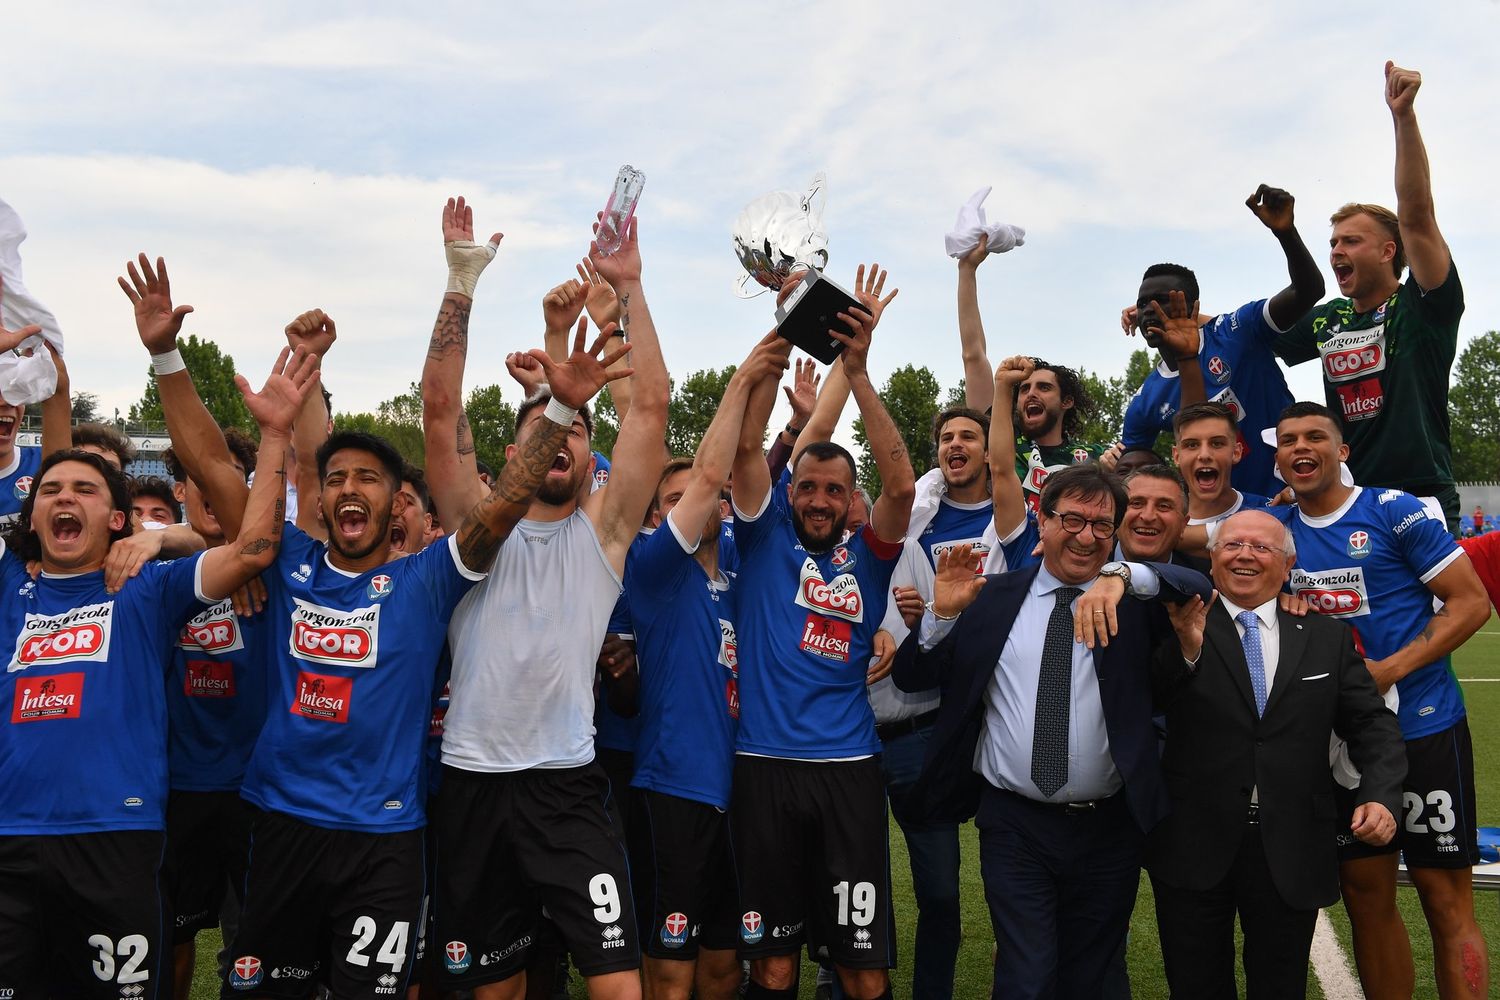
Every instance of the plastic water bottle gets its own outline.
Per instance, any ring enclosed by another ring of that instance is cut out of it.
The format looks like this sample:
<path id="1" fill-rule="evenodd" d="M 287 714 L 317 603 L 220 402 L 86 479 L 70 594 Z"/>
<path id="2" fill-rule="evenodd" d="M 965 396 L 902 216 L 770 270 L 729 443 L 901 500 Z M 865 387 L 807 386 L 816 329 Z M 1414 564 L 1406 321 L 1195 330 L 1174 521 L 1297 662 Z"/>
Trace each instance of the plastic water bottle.
<path id="1" fill-rule="evenodd" d="M 619 250 L 626 236 L 644 185 L 645 174 L 626 164 L 620 168 L 596 234 L 595 239 L 601 254 L 609 255 Z"/>

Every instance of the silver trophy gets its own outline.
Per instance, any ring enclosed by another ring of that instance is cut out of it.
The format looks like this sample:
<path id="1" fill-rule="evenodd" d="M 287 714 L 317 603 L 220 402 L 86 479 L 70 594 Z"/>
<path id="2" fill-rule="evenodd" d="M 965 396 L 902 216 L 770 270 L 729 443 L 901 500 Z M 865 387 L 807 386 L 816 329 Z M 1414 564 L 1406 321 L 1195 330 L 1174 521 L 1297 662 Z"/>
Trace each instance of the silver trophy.
<path id="1" fill-rule="evenodd" d="M 828 241 L 821 217 L 826 199 L 826 177 L 821 171 L 813 176 L 805 192 L 775 191 L 756 199 L 743 209 L 732 228 L 735 251 L 746 273 L 733 280 L 732 289 L 741 298 L 753 298 L 768 290 L 779 290 L 793 272 L 804 271 L 808 274 L 776 309 L 777 332 L 817 359 L 830 364 L 845 346 L 827 334 L 830 327 L 843 327 L 836 314 L 859 304 L 855 298 L 822 273 L 828 262 Z"/>

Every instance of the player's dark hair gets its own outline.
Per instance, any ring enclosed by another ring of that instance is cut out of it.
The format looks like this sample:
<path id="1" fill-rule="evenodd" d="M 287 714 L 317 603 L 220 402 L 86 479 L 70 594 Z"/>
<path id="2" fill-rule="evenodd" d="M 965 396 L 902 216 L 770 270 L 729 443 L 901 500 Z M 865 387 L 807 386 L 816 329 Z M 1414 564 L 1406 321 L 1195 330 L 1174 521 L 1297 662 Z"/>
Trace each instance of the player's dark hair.
<path id="1" fill-rule="evenodd" d="M 327 468 L 331 456 L 340 450 L 362 450 L 374 455 L 386 473 L 394 491 L 399 489 L 406 463 L 398 450 L 383 438 L 366 432 L 345 430 L 332 433 L 319 448 L 316 454 L 317 469 L 320 485 L 326 476 Z"/>
<path id="2" fill-rule="evenodd" d="M 519 435 L 520 429 L 524 424 L 528 414 L 539 407 L 543 407 L 553 398 L 549 389 L 544 386 L 538 392 L 521 403 L 517 410 L 515 430 L 513 437 Z M 583 420 L 588 438 L 592 441 L 593 422 L 589 408 L 586 404 L 578 408 L 578 414 Z"/>
<path id="3" fill-rule="evenodd" d="M 981 430 L 981 438 L 987 448 L 990 421 L 988 415 L 972 408 L 966 407 L 950 407 L 941 411 L 935 416 L 933 421 L 932 438 L 935 445 L 939 443 L 942 430 L 946 423 L 954 419 L 963 418 L 971 420 L 978 424 Z"/>
<path id="4" fill-rule="evenodd" d="M 132 502 L 141 496 L 159 499 L 173 514 L 173 523 L 181 523 L 182 513 L 171 484 L 164 479 L 154 476 L 129 477 L 130 494 Z"/>
<path id="5" fill-rule="evenodd" d="M 1182 283 L 1182 289 L 1187 307 L 1191 310 L 1193 303 L 1200 301 L 1199 285 L 1194 272 L 1185 266 L 1172 263 L 1158 263 L 1147 268 L 1142 277 L 1142 282 L 1157 277 L 1167 277 L 1175 279 Z"/>
<path id="6" fill-rule="evenodd" d="M 114 453 L 122 470 L 135 460 L 137 452 L 130 439 L 115 427 L 98 423 L 80 423 L 73 427 L 72 432 L 73 447 L 78 448 L 90 446 Z"/>
<path id="7" fill-rule="evenodd" d="M 1085 388 L 1078 373 L 1068 367 L 1047 362 L 1039 358 L 1032 358 L 1035 368 L 1031 377 L 1035 376 L 1035 371 L 1045 370 L 1052 372 L 1058 384 L 1060 400 L 1073 400 L 1073 406 L 1063 410 L 1062 421 L 1063 436 L 1066 441 L 1074 438 L 1082 424 L 1095 416 L 1097 405 Z M 1017 400 L 1013 398 L 1011 404 L 1014 409 Z"/>
<path id="8" fill-rule="evenodd" d="M 1181 428 L 1187 424 L 1201 420 L 1216 419 L 1227 421 L 1232 435 L 1238 433 L 1238 421 L 1231 409 L 1223 404 L 1209 401 L 1189 405 L 1181 409 L 1173 418 L 1173 436 L 1180 436 Z"/>
<path id="9" fill-rule="evenodd" d="M 1151 465 L 1143 466 L 1132 471 L 1123 478 L 1123 482 L 1127 490 L 1127 498 L 1130 484 L 1136 479 L 1141 478 L 1156 479 L 1174 484 L 1181 493 L 1184 513 L 1188 510 L 1189 492 L 1185 479 L 1177 470 L 1162 463 L 1157 463 Z"/>
<path id="10" fill-rule="evenodd" d="M 409 483 L 413 488 L 419 500 L 423 513 L 431 513 L 431 501 L 430 490 L 425 477 L 424 469 L 408 463 L 403 466 L 401 478 L 404 483 Z"/>
<path id="11" fill-rule="evenodd" d="M 248 477 L 256 468 L 258 457 L 258 445 L 254 440 L 238 428 L 230 427 L 223 430 L 225 442 L 232 456 L 238 461 Z M 161 459 L 167 467 L 168 473 L 175 482 L 185 483 L 188 477 L 185 470 L 173 447 L 169 447 L 161 453 Z"/>
<path id="12" fill-rule="evenodd" d="M 858 485 L 858 476 L 855 462 L 851 454 L 841 446 L 831 441 L 809 443 L 798 456 L 792 468 L 792 478 L 795 483 L 797 469 L 804 460 L 828 461 L 841 460 L 848 464 L 852 484 Z"/>
<path id="13" fill-rule="evenodd" d="M 126 475 L 99 455 L 76 448 L 58 450 L 45 457 L 33 479 L 32 489 L 23 503 L 18 518 L 4 530 L 6 548 L 23 563 L 40 560 L 42 554 L 40 538 L 31 525 L 31 520 L 38 489 L 49 469 L 63 462 L 74 461 L 90 466 L 102 476 L 110 494 L 112 509 L 123 512 L 126 516 L 123 528 L 110 532 L 110 544 L 131 535 L 131 494 Z"/>
<path id="14" fill-rule="evenodd" d="M 488 476 L 492 481 L 494 478 L 494 472 L 491 466 L 482 460 L 476 459 L 475 465 L 477 473 L 484 476 Z"/>
<path id="15" fill-rule="evenodd" d="M 1114 503 L 1113 522 L 1117 528 L 1122 521 L 1128 502 L 1128 492 L 1119 477 L 1102 469 L 1097 463 L 1092 462 L 1065 468 L 1049 474 L 1044 482 L 1039 500 L 1040 509 L 1047 514 L 1055 513 L 1057 501 L 1066 498 L 1088 501 L 1109 497 Z"/>
<path id="16" fill-rule="evenodd" d="M 1286 420 L 1313 417 L 1323 418 L 1332 424 L 1337 440 L 1342 441 L 1342 428 L 1338 419 L 1332 411 L 1322 404 L 1309 401 L 1297 401 L 1284 408 L 1277 416 L 1277 425 Z"/>

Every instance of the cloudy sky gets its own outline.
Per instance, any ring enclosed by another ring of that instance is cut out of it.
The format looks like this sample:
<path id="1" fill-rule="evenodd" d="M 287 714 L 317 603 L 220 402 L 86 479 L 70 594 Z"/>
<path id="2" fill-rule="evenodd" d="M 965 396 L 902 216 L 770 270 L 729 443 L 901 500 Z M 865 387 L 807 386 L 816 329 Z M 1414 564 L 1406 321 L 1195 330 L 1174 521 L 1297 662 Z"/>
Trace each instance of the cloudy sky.
<path id="1" fill-rule="evenodd" d="M 1147 264 L 1168 259 L 1197 269 L 1205 308 L 1223 310 L 1276 291 L 1287 281 L 1280 250 L 1242 201 L 1263 180 L 1294 192 L 1302 235 L 1325 261 L 1328 213 L 1348 199 L 1393 204 L 1391 122 L 1382 97 L 1384 59 L 1424 71 L 1417 107 L 1432 162 L 1438 219 L 1467 283 L 1463 340 L 1500 324 L 1500 201 L 1494 194 L 1500 2 L 1479 0 L 1427 5 L 1190 2 L 1163 5 L 950 3 L 926 9 L 868 1 L 782 7 L 664 2 L 641 7 L 507 3 L 195 5 L 11 4 L 0 94 L 0 193 L 27 221 L 26 282 L 60 317 L 75 385 L 123 411 L 142 394 L 147 361 L 114 278 L 136 250 L 168 258 L 178 300 L 197 306 L 185 329 L 217 340 L 258 384 L 290 316 L 316 305 L 336 316 L 342 337 L 325 370 L 339 410 L 371 409 L 417 377 L 445 277 L 438 213 L 451 193 L 470 197 L 479 231 L 507 234 L 476 298 L 468 382 L 504 381 L 503 354 L 540 343 L 540 296 L 570 274 L 622 161 L 648 174 L 640 215 L 647 292 L 673 373 L 738 361 L 769 324 L 770 301 L 734 298 L 730 224 L 747 201 L 827 171 L 832 276 L 848 284 L 858 261 L 879 260 L 902 291 L 880 328 L 871 366 L 878 378 L 906 362 L 929 364 L 946 387 L 960 377 L 954 303 L 955 270 L 941 239 L 971 191 L 990 184 L 989 216 L 1026 227 L 1026 246 L 984 264 L 979 281 L 992 358 L 1025 351 L 1113 375 L 1134 346 L 1116 325 Z M 1298 396 L 1320 398 L 1315 367 L 1303 365 L 1290 379 Z"/>

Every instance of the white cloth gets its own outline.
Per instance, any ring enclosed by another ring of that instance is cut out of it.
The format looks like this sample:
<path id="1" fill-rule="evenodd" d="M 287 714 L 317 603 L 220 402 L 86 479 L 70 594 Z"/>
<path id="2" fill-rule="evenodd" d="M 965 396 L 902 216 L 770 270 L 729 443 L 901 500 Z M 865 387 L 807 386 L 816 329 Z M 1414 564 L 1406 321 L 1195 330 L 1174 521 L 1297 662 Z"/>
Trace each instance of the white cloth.
<path id="1" fill-rule="evenodd" d="M 0 326 L 13 331 L 34 324 L 42 328 L 42 336 L 30 338 L 21 345 L 21 350 L 33 349 L 30 358 L 9 352 L 0 355 L 0 395 L 13 406 L 39 403 L 51 397 L 57 386 L 57 370 L 44 346 L 44 337 L 62 354 L 62 336 L 55 316 L 29 293 L 23 281 L 20 245 L 28 234 L 19 215 L 7 202 L 0 198 L 0 283 Z"/>
<path id="2" fill-rule="evenodd" d="M 594 758 L 594 680 L 599 649 L 623 584 L 603 552 L 591 521 L 581 510 L 558 522 L 521 520 L 501 547 L 486 581 L 473 588 L 456 607 L 449 628 L 453 667 L 442 748 L 442 762 L 471 772 L 511 772 L 532 768 L 559 768 L 585 765 Z"/>
<path id="3" fill-rule="evenodd" d="M 946 251 L 950 257 L 961 258 L 978 246 L 981 238 L 987 239 L 990 253 L 1004 253 L 1024 244 L 1025 229 L 1006 223 L 988 223 L 982 206 L 993 187 L 987 186 L 977 190 L 960 209 L 953 230 L 945 236 Z"/>

